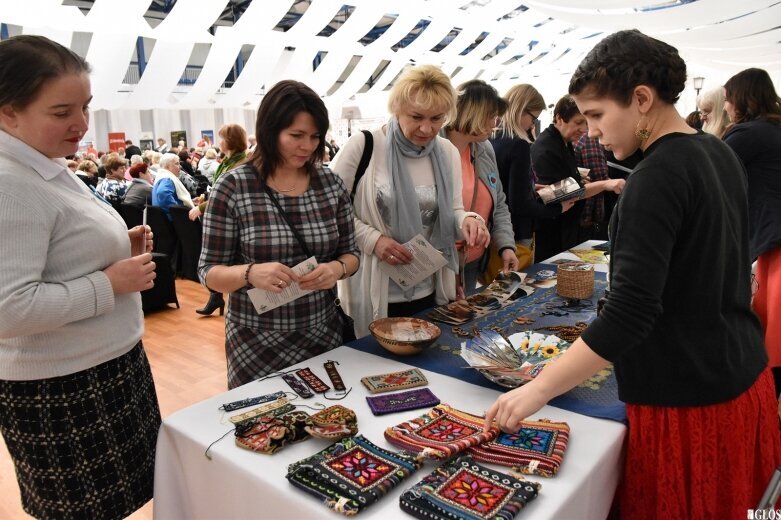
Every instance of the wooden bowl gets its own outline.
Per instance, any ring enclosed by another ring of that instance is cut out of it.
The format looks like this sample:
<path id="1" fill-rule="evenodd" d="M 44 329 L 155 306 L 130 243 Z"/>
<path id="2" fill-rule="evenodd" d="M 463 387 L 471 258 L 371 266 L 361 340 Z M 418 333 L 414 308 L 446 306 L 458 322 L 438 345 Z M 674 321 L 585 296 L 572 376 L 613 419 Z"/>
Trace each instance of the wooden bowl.
<path id="1" fill-rule="evenodd" d="M 418 354 L 431 345 L 441 336 L 441 329 L 432 323 L 422 319 L 403 317 L 393 317 L 391 318 L 383 318 L 376 320 L 369 325 L 369 330 L 376 340 L 387 350 L 395 354 L 404 356 Z"/>

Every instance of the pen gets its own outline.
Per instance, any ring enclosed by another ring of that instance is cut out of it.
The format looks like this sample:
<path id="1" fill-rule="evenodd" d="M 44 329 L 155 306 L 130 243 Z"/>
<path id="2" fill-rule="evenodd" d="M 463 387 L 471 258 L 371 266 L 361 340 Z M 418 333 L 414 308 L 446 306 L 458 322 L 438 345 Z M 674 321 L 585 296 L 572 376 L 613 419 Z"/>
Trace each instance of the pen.
<path id="1" fill-rule="evenodd" d="M 141 254 L 145 253 L 147 244 L 146 241 L 147 218 L 147 207 L 145 206 L 143 210 L 142 217 L 143 234 L 142 235 L 142 247 Z"/>

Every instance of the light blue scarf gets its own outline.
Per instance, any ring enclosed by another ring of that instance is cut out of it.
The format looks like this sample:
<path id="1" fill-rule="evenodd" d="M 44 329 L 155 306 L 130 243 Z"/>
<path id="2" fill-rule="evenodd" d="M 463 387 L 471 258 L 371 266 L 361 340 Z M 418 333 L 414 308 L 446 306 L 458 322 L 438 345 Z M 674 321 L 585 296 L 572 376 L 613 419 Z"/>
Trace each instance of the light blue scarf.
<path id="1" fill-rule="evenodd" d="M 430 242 L 434 247 L 442 252 L 448 262 L 448 266 L 454 271 L 458 272 L 458 258 L 455 245 L 457 223 L 453 212 L 453 188 L 451 179 L 450 164 L 446 161 L 441 145 L 436 137 L 423 147 L 411 143 L 404 135 L 399 126 L 397 118 L 393 117 L 388 123 L 387 128 L 388 145 L 387 150 L 387 164 L 390 180 L 390 191 L 393 197 L 393 202 L 390 209 L 390 225 L 394 239 L 401 243 L 407 242 L 422 231 L 422 221 L 419 203 L 404 157 L 413 158 L 430 157 L 437 196 L 438 217 L 434 223 Z"/>

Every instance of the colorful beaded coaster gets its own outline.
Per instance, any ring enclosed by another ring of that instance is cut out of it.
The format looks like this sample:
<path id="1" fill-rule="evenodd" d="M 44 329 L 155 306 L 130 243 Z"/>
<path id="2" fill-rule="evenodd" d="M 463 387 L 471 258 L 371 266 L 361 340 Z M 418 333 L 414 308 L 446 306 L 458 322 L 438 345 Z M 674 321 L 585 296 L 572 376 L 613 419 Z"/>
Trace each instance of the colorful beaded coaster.
<path id="1" fill-rule="evenodd" d="M 303 368 L 296 371 L 296 375 L 298 375 L 310 388 L 310 389 L 316 393 L 325 393 L 331 388 L 326 384 L 308 368 Z"/>
<path id="2" fill-rule="evenodd" d="M 229 421 L 235 424 L 243 422 L 253 418 L 269 414 L 274 410 L 288 406 L 290 401 L 285 397 L 281 397 L 273 401 L 265 403 L 261 406 L 240 414 L 229 417 Z"/>
<path id="3" fill-rule="evenodd" d="M 437 520 L 464 519 L 468 520 L 513 519 L 527 503 L 537 497 L 541 485 L 535 482 L 520 480 L 478 464 L 467 455 L 445 463 L 400 496 L 400 508 L 418 519 Z"/>
<path id="4" fill-rule="evenodd" d="M 427 388 L 421 388 L 403 392 L 373 396 L 366 396 L 366 400 L 373 414 L 377 416 L 395 412 L 406 411 L 435 406 L 439 404 L 440 400 Z"/>
<path id="5" fill-rule="evenodd" d="M 495 439 L 469 449 L 469 453 L 475 460 L 508 466 L 523 474 L 534 474 L 546 477 L 552 477 L 556 475 L 562 462 L 564 453 L 567 447 L 570 429 L 566 422 L 554 422 L 547 420 L 539 421 L 523 421 L 518 431 L 514 433 L 502 433 Z"/>
<path id="6" fill-rule="evenodd" d="M 445 404 L 440 404 L 427 413 L 417 418 L 386 429 L 384 435 L 391 444 L 411 451 L 421 453 L 424 457 L 436 459 L 445 459 L 462 452 L 471 447 L 493 439 L 498 435 L 499 429 L 494 425 L 487 431 L 483 430 L 484 419 L 455 409 Z"/>
<path id="7" fill-rule="evenodd" d="M 314 395 L 306 385 L 299 379 L 295 375 L 288 373 L 280 375 L 281 377 L 291 388 L 296 394 L 305 399 L 313 397 Z"/>
<path id="8" fill-rule="evenodd" d="M 239 447 L 266 454 L 273 454 L 289 444 L 308 438 L 308 434 L 305 430 L 308 414 L 302 411 L 295 411 L 279 417 L 263 416 L 251 422 L 237 426 L 235 433 L 235 442 Z"/>
<path id="9" fill-rule="evenodd" d="M 324 363 L 324 367 L 329 378 L 333 384 L 334 390 L 339 391 L 345 391 L 346 387 L 339 373 L 336 368 L 337 362 L 329 360 Z"/>
<path id="10" fill-rule="evenodd" d="M 358 432 L 357 417 L 354 411 L 343 406 L 339 405 L 333 405 L 310 416 L 307 425 L 305 429 L 311 436 L 329 440 L 335 440 L 354 435 Z"/>
<path id="11" fill-rule="evenodd" d="M 289 465 L 286 477 L 291 484 L 318 498 L 330 509 L 348 516 L 354 516 L 386 495 L 419 468 L 422 463 L 410 455 L 391 452 L 375 445 L 361 435 L 348 438 L 343 439 L 312 456 Z"/>
<path id="12" fill-rule="evenodd" d="M 411 369 L 397 372 L 364 377 L 361 380 L 362 384 L 368 389 L 370 393 L 380 393 L 428 385 L 427 379 L 418 368 Z"/>

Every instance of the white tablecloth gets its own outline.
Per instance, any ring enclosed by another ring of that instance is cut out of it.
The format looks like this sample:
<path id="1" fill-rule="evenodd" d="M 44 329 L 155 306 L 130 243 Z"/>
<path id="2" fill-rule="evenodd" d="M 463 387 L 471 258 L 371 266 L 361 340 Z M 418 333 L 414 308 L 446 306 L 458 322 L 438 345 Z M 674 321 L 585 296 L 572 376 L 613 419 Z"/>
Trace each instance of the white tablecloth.
<path id="1" fill-rule="evenodd" d="M 563 252 L 540 262 L 541 263 L 550 263 L 554 261 L 564 259 L 576 261 L 583 261 L 578 256 L 568 251 Z M 584 249 L 592 249 L 594 245 L 600 244 L 604 242 L 604 240 L 588 240 L 572 248 L 577 250 Z M 599 272 L 608 272 L 609 268 L 608 264 L 592 264 L 594 267 L 594 271 Z"/>
<path id="2" fill-rule="evenodd" d="M 293 487 L 285 478 L 287 465 L 315 453 L 328 445 L 327 440 L 311 439 L 286 447 L 272 456 L 252 452 L 235 446 L 232 432 L 210 449 L 211 461 L 203 455 L 208 445 L 233 428 L 226 415 L 217 410 L 224 403 L 290 388 L 278 378 L 245 385 L 177 412 L 164 420 L 158 440 L 155 478 L 154 517 L 161 520 L 186 519 L 290 519 L 339 518 L 316 499 Z M 540 519 L 552 518 L 604 519 L 609 510 L 620 473 L 625 426 L 616 422 L 592 418 L 547 406 L 534 417 L 568 422 L 571 428 L 570 443 L 558 476 L 549 479 L 533 476 L 527 478 L 543 483 L 541 494 L 518 517 Z M 424 413 L 425 409 L 374 417 L 364 398 L 368 393 L 360 382 L 360 377 L 405 369 L 407 365 L 345 347 L 341 347 L 300 364 L 309 367 L 331 386 L 322 364 L 329 359 L 340 362 L 338 369 L 351 393 L 339 403 L 356 411 L 360 433 L 379 446 L 396 450 L 382 435 L 385 428 Z M 431 390 L 445 403 L 467 412 L 481 414 L 498 397 L 496 391 L 462 382 L 453 378 L 424 370 Z M 362 518 L 407 518 L 398 505 L 400 493 L 437 466 L 429 460 L 417 473 L 390 494 L 361 514 Z M 293 401 L 301 404 L 332 403 L 318 395 L 310 399 Z M 510 469 L 494 466 L 502 472 Z"/>

